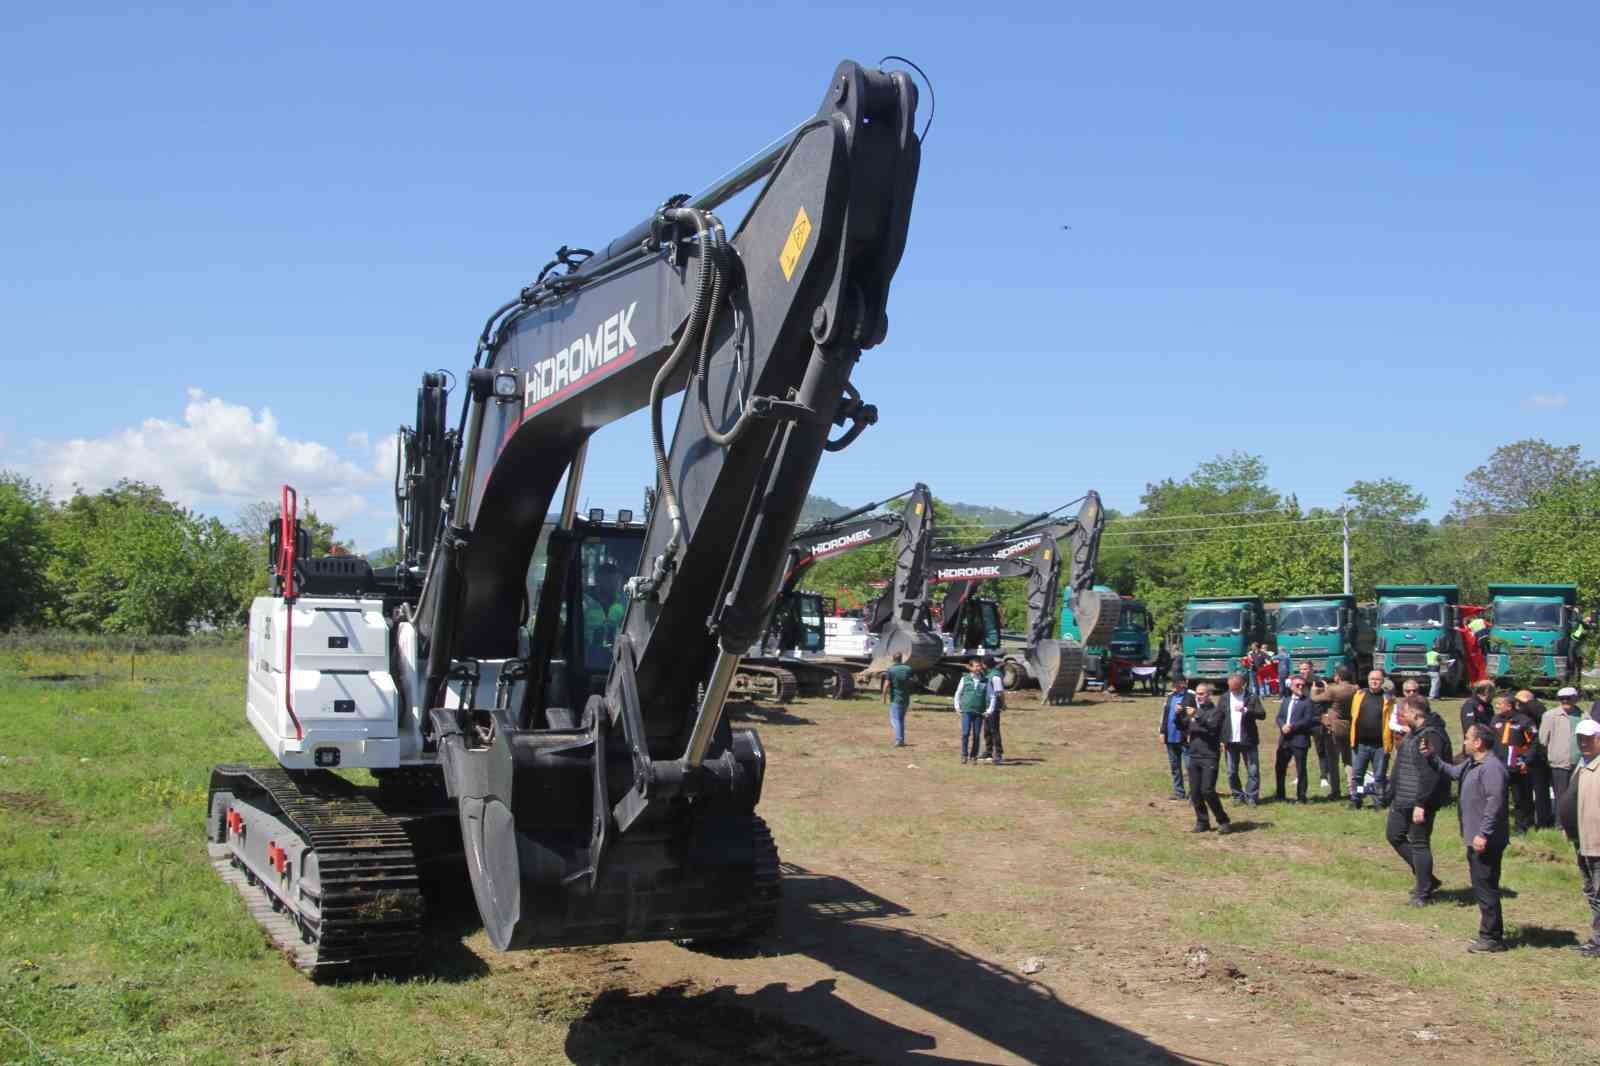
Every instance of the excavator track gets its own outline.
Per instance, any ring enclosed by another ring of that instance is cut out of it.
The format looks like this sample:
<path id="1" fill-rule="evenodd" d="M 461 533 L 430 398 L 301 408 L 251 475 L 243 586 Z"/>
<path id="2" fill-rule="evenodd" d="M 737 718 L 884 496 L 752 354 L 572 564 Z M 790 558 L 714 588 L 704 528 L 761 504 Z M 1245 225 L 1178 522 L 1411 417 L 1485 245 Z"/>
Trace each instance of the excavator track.
<path id="1" fill-rule="evenodd" d="M 291 773 L 282 769 L 226 765 L 213 768 L 208 831 L 210 860 L 223 881 L 236 887 L 265 933 L 302 973 L 321 980 L 403 969 L 413 963 L 419 948 L 424 907 L 413 850 L 402 822 L 380 811 L 357 787 L 327 770 Z M 284 855 L 281 871 L 262 855 Z"/>
<path id="2" fill-rule="evenodd" d="M 792 672 L 781 667 L 742 662 L 739 666 L 732 687 L 732 693 L 773 702 L 786 703 L 793 701 L 799 693 L 799 682 Z"/>

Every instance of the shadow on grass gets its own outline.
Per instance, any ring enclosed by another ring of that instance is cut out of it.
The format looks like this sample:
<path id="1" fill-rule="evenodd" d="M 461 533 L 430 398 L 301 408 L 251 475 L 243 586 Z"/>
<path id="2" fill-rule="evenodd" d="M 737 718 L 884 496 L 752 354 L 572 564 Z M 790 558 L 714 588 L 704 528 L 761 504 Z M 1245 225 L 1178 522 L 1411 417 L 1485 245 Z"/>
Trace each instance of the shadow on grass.
<path id="1" fill-rule="evenodd" d="M 1271 828 L 1274 823 L 1270 821 L 1235 819 L 1230 824 L 1230 829 L 1228 835 L 1233 835 Z"/>
<path id="2" fill-rule="evenodd" d="M 1539 948 L 1561 948 L 1577 946 L 1580 942 L 1579 938 L 1569 929 L 1556 929 L 1534 925 L 1521 925 L 1516 936 L 1511 942 L 1512 946 Z"/>
<path id="3" fill-rule="evenodd" d="M 834 979 L 823 979 L 798 988 L 777 980 L 749 993 L 726 988 L 692 995 L 666 988 L 645 996 L 604 997 L 570 1032 L 565 1050 L 577 1063 L 617 1062 L 618 1029 L 649 1026 L 664 1002 L 699 1013 L 708 1025 L 730 1007 L 802 1021 L 832 1042 L 883 1063 L 965 1063 L 973 1060 L 940 1054 L 935 1036 L 914 1027 L 921 1011 L 1027 1061 L 1162 1064 L 1201 1061 L 1179 1056 L 1134 1032 L 1063 1002 L 1050 987 L 969 953 L 946 941 L 899 926 L 894 919 L 910 916 L 907 909 L 848 880 L 784 864 L 781 935 L 752 946 L 751 954 L 800 954 L 898 1000 L 905 1007 L 895 1022 L 840 997 Z M 786 1023 L 772 1031 L 764 1020 L 759 1027 L 744 1026 L 746 1038 L 729 1058 L 696 1054 L 704 1030 L 688 1024 L 689 1041 L 659 1061 L 709 1062 L 854 1062 L 848 1057 L 804 1057 L 806 1044 L 790 1050 L 782 1042 L 795 1039 Z"/>
<path id="4" fill-rule="evenodd" d="M 810 726 L 815 724 L 814 720 L 787 712 L 780 707 L 747 702 L 735 703 L 730 702 L 728 706 L 729 718 L 748 720 L 761 724 L 793 726 L 798 725 Z"/>

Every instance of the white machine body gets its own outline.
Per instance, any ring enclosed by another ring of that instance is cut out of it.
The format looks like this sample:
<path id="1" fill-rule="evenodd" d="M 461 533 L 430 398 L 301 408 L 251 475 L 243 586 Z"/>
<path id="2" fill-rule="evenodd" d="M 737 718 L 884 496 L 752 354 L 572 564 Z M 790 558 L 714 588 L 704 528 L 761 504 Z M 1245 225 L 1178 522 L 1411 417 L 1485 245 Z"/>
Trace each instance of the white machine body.
<path id="1" fill-rule="evenodd" d="M 871 657 L 874 651 L 876 639 L 869 631 L 864 619 L 857 617 L 825 617 L 824 622 L 824 654 L 830 656 L 853 657 Z"/>
<path id="2" fill-rule="evenodd" d="M 420 727 L 411 708 L 403 707 L 391 668 L 389 630 L 380 599 L 303 596 L 290 603 L 279 597 L 257 597 L 250 611 L 246 717 L 281 765 L 290 769 L 331 768 L 384 769 L 422 761 Z M 286 639 L 292 623 L 292 641 Z"/>

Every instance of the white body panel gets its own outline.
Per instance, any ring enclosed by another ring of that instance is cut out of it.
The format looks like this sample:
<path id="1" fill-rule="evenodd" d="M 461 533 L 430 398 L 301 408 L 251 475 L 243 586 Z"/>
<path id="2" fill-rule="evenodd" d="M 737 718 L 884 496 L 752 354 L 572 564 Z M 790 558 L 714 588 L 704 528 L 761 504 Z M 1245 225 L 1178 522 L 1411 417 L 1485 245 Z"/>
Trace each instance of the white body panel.
<path id="1" fill-rule="evenodd" d="M 876 641 L 868 630 L 864 619 L 852 617 L 826 617 L 824 621 L 824 654 L 829 656 L 870 657 L 873 653 Z"/>
<path id="2" fill-rule="evenodd" d="M 282 766 L 295 770 L 321 766 L 345 768 L 393 768 L 402 764 L 402 748 L 409 749 L 413 760 L 420 745 L 399 735 L 400 702 L 389 665 L 388 628 L 379 599 L 307 596 L 297 599 L 292 609 L 292 642 L 285 642 L 291 609 L 282 598 L 260 597 L 253 602 L 250 615 L 247 719 Z M 291 643 L 293 662 L 285 661 Z M 301 736 L 296 735 L 295 718 L 299 721 Z"/>

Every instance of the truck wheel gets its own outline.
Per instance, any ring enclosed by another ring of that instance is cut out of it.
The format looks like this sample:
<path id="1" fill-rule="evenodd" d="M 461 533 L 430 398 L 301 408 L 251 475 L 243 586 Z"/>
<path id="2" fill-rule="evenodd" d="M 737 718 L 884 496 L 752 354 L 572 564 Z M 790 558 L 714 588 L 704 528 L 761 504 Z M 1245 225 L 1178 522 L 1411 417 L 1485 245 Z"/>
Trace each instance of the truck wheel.
<path id="1" fill-rule="evenodd" d="M 1021 666 L 1013 660 L 1007 660 L 1004 664 L 1001 672 L 1002 676 L 1003 688 L 1008 691 L 1014 691 L 1021 688 L 1025 679 L 1025 674 Z"/>

